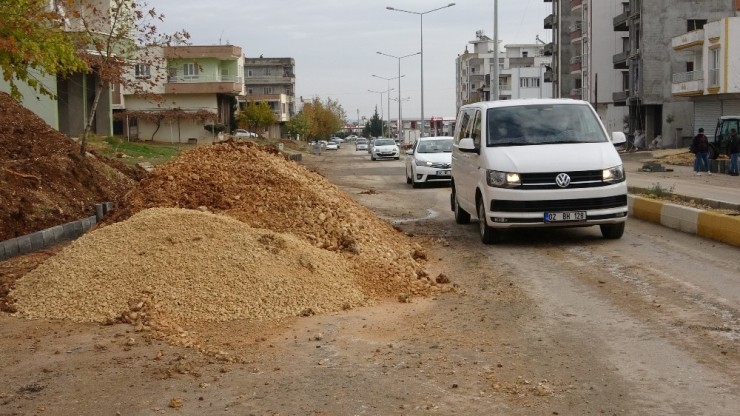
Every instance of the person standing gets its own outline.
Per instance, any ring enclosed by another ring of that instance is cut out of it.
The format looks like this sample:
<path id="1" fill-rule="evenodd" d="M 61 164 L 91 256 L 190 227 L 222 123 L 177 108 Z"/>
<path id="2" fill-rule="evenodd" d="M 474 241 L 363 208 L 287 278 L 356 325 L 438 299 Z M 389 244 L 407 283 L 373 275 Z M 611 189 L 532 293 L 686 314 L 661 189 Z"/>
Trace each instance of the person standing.
<path id="1" fill-rule="evenodd" d="M 709 146 L 708 139 L 704 133 L 704 129 L 699 127 L 698 134 L 694 138 L 691 146 L 691 150 L 695 155 L 694 170 L 696 176 L 701 176 L 701 169 L 705 170 L 709 176 L 710 174 L 708 154 Z"/>
<path id="2" fill-rule="evenodd" d="M 735 176 L 739 176 L 738 165 L 738 158 L 740 154 L 740 142 L 738 138 L 736 129 L 732 128 L 730 132 L 728 139 L 728 143 L 727 152 L 730 157 L 730 167 L 729 171 L 730 175 Z"/>

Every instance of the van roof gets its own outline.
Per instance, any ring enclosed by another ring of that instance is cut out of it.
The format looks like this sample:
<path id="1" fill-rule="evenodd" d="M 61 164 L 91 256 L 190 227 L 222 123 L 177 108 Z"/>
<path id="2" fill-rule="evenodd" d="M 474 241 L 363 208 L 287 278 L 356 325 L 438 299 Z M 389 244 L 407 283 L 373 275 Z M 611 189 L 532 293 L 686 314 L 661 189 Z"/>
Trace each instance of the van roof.
<path id="1" fill-rule="evenodd" d="M 508 100 L 486 101 L 468 104 L 461 107 L 462 108 L 484 108 L 509 107 L 516 106 L 537 105 L 560 104 L 578 105 L 589 104 L 586 101 L 567 98 L 550 98 L 546 99 L 540 98 L 534 98 L 532 99 L 516 99 Z"/>

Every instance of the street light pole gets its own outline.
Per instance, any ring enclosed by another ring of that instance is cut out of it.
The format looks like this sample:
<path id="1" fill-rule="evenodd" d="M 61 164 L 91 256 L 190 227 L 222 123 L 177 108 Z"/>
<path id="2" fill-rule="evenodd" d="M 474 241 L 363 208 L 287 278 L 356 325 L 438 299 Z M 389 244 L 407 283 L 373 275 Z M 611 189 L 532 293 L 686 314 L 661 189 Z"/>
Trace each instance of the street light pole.
<path id="1" fill-rule="evenodd" d="M 388 92 L 387 99 L 387 105 L 388 119 L 387 117 L 389 128 L 389 134 L 390 132 L 390 122 L 391 118 L 390 111 L 390 95 L 389 91 L 393 90 L 393 88 L 390 88 L 390 81 L 393 80 L 397 79 L 399 77 L 390 77 L 390 78 L 378 76 L 373 74 L 372 76 L 377 78 L 382 79 L 387 81 L 387 89 L 386 91 Z M 406 75 L 401 75 L 402 78 Z"/>
<path id="2" fill-rule="evenodd" d="M 397 59 L 398 63 L 398 98 L 399 96 L 398 105 L 398 110 L 399 114 L 398 127 L 399 142 L 402 143 L 404 142 L 403 137 L 403 125 L 401 97 L 401 59 L 417 55 L 418 55 L 422 52 L 418 52 L 402 56 L 396 56 L 388 54 L 379 51 L 375 53 L 382 55 L 393 58 Z"/>
<path id="3" fill-rule="evenodd" d="M 456 3 L 449 3 L 448 5 L 422 12 L 417 12 L 399 9 L 389 6 L 385 8 L 392 11 L 397 11 L 406 13 L 419 15 L 420 19 L 420 41 L 421 45 L 420 52 L 421 67 L 420 71 L 421 85 L 421 137 L 425 137 L 425 133 L 424 96 L 424 79 L 423 70 L 424 66 L 423 51 L 423 15 L 446 8 L 452 7 Z"/>
<path id="4" fill-rule="evenodd" d="M 389 94 L 392 89 L 393 91 L 393 88 L 391 88 L 385 91 L 376 91 L 368 89 L 368 92 L 381 94 L 380 95 L 381 114 L 380 112 L 381 120 L 381 129 L 382 133 L 384 130 L 383 125 L 384 127 L 384 122 L 383 117 L 384 119 L 383 106 L 383 102 L 382 104 L 383 98 L 383 94 L 385 93 Z M 390 104 L 388 104 L 389 108 Z M 388 121 L 390 122 L 390 118 Z M 384 135 L 383 133 L 383 137 L 385 137 Z"/>

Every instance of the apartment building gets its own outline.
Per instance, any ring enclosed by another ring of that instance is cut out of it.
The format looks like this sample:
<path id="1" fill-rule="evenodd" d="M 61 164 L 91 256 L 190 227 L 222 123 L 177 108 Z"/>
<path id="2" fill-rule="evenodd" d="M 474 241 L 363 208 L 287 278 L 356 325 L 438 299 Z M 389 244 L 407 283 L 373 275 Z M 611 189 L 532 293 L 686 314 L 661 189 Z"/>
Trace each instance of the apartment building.
<path id="1" fill-rule="evenodd" d="M 618 52 L 622 51 L 622 34 L 615 30 L 609 30 L 613 25 L 614 16 L 623 12 L 623 0 L 545 0 L 553 3 L 552 13 L 544 19 L 544 28 L 551 29 L 553 42 L 545 46 L 545 54 L 552 54 L 552 84 L 554 97 L 585 100 L 591 103 L 609 131 L 623 131 L 628 110 L 623 102 L 614 102 L 615 93 L 624 91 L 622 74 L 613 66 L 612 57 Z"/>
<path id="2" fill-rule="evenodd" d="M 151 53 L 159 54 L 165 63 L 157 69 L 145 64 L 136 65 L 133 75 L 142 82 L 153 82 L 144 94 L 127 90 L 114 89 L 114 111 L 116 115 L 116 132 L 131 139 L 170 142 L 174 143 L 203 140 L 214 140 L 215 133 L 206 129 L 206 125 L 223 124 L 228 130 L 234 116 L 237 97 L 244 94 L 244 59 L 241 47 L 230 45 L 156 47 Z"/>
<path id="3" fill-rule="evenodd" d="M 499 99 L 536 98 L 552 98 L 552 90 L 547 80 L 547 74 L 552 58 L 545 55 L 545 44 L 508 44 L 499 53 L 498 65 L 500 69 L 498 82 L 499 88 Z M 472 52 L 466 47 L 465 52 L 456 58 L 456 108 L 468 103 L 489 100 L 491 95 L 490 83 L 493 61 L 493 40 L 485 35 L 482 31 L 477 31 L 475 40 L 469 42 L 472 46 Z"/>
<path id="4" fill-rule="evenodd" d="M 698 22 L 694 30 L 688 30 L 672 39 L 672 48 L 678 55 L 678 60 L 672 64 L 673 69 L 671 92 L 674 97 L 688 97 L 694 103 L 694 114 L 687 120 L 676 120 L 674 124 L 689 136 L 694 135 L 698 128 L 704 128 L 709 137 L 713 134 L 718 118 L 725 115 L 740 115 L 740 17 L 725 17 L 716 21 L 708 22 Z M 736 3 L 736 11 L 740 9 L 740 0 Z"/>
<path id="5" fill-rule="evenodd" d="M 267 102 L 275 114 L 276 124 L 270 128 L 268 133 L 270 137 L 282 137 L 284 124 L 296 113 L 295 82 L 295 62 L 293 58 L 266 58 L 262 56 L 256 58 L 244 58 L 244 79 L 245 95 L 240 98 L 240 106 L 245 106 L 247 101 L 262 102 Z"/>

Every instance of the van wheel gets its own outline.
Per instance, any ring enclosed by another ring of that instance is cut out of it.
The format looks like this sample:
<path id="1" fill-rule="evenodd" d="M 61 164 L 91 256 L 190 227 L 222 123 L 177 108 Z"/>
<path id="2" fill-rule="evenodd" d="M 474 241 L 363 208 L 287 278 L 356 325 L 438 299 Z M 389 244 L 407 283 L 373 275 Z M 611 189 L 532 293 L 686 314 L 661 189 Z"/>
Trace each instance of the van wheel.
<path id="1" fill-rule="evenodd" d="M 456 198 L 456 194 L 454 186 L 453 186 L 451 195 L 451 199 L 452 209 L 454 213 L 455 222 L 458 224 L 469 224 L 471 216 L 468 212 L 461 208 L 457 202 Z"/>
<path id="2" fill-rule="evenodd" d="M 600 228 L 602 235 L 605 239 L 620 239 L 623 235 L 625 228 L 625 222 L 615 224 L 601 224 Z"/>
<path id="3" fill-rule="evenodd" d="M 480 200 L 477 203 L 477 211 L 479 222 L 479 229 L 481 241 L 485 244 L 495 244 L 503 242 L 503 230 L 497 230 L 487 225 L 487 222 L 485 213 L 484 202 Z"/>

